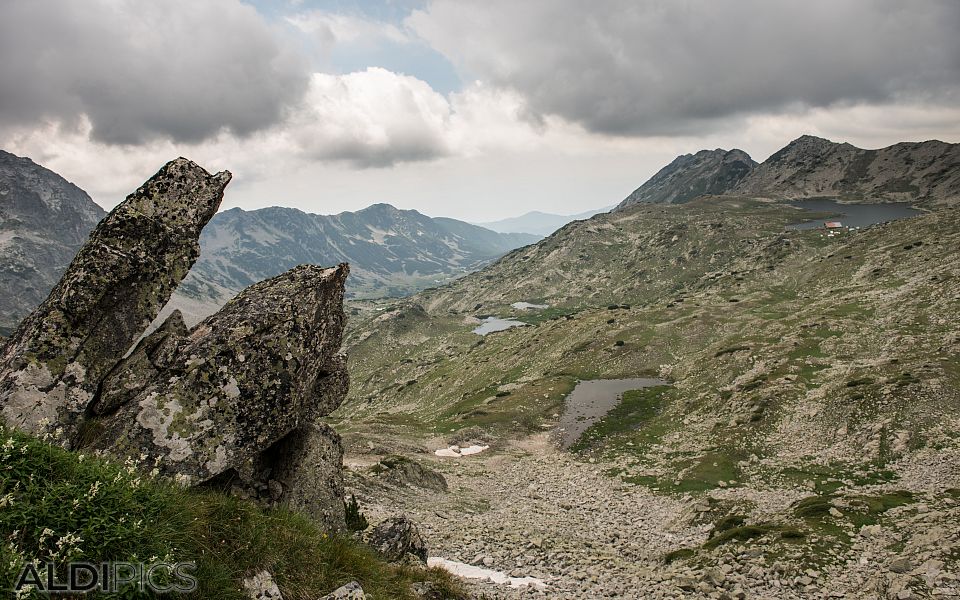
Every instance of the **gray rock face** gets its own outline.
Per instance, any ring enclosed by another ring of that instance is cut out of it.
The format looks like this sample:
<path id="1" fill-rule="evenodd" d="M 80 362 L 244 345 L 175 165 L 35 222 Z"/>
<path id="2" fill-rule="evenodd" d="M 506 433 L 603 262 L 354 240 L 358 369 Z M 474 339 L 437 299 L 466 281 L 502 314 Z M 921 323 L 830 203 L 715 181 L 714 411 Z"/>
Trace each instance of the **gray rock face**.
<path id="1" fill-rule="evenodd" d="M 406 561 L 408 554 L 413 556 L 425 563 L 428 557 L 428 549 L 427 544 L 418 527 L 415 523 L 404 516 L 390 518 L 377 525 L 369 534 L 369 544 L 374 548 L 387 560 L 398 562 Z"/>
<path id="2" fill-rule="evenodd" d="M 383 480 L 398 485 L 417 487 L 434 491 L 448 491 L 447 481 L 441 473 L 423 466 L 419 463 L 405 457 L 397 456 L 383 458 L 372 470 Z"/>
<path id="3" fill-rule="evenodd" d="M 680 156 L 661 170 L 618 205 L 617 210 L 641 203 L 682 203 L 707 194 L 716 195 L 726 193 L 735 188 L 740 181 L 751 172 L 757 164 L 743 151 L 736 149 L 728 151 L 720 149 L 700 151 L 692 155 L 688 154 Z"/>
<path id="4" fill-rule="evenodd" d="M 102 393 L 106 405 L 120 408 L 99 420 L 100 433 L 89 446 L 121 456 L 147 456 L 148 466 L 197 484 L 221 476 L 254 490 L 267 491 L 276 460 L 270 457 L 290 451 L 303 456 L 322 454 L 311 442 L 301 449 L 301 440 L 287 440 L 288 436 L 311 437 L 307 427 L 339 406 L 346 393 L 348 381 L 340 345 L 345 318 L 342 308 L 344 285 L 349 269 L 346 264 L 332 269 L 305 265 L 246 289 L 219 311 L 184 335 L 175 314 L 153 334 L 142 341 L 134 352 L 113 371 Z"/>
<path id="5" fill-rule="evenodd" d="M 339 435 L 329 425 L 322 424 L 308 424 L 287 437 L 286 442 L 275 448 L 272 461 L 276 466 L 272 475 L 281 490 L 280 499 L 291 508 L 309 515 L 327 530 L 343 531 L 345 521 L 343 476 L 342 472 L 343 450 Z"/>
<path id="6" fill-rule="evenodd" d="M 7 423 L 34 434 L 51 432 L 68 447 L 83 416 L 93 401 L 102 381 L 163 306 L 199 254 L 198 233 L 217 210 L 230 177 L 227 171 L 214 176 L 182 157 L 165 165 L 162 169 L 118 206 L 99 224 L 49 296 L 14 332 L 0 355 L 0 413 Z"/>
<path id="7" fill-rule="evenodd" d="M 96 225 L 107 214 L 85 192 L 55 173 L 28 160 L 0 150 L 0 288 L 6 292 L 0 296 L 0 335 L 10 335 L 22 319 L 44 300 Z"/>

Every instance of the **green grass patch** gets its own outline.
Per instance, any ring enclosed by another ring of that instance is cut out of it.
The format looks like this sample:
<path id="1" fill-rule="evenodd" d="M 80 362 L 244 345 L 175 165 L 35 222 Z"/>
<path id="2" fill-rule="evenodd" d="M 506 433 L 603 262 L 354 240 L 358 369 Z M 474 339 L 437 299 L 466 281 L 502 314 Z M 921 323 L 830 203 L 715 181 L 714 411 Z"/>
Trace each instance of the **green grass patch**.
<path id="1" fill-rule="evenodd" d="M 545 309 L 536 309 L 525 311 L 510 318 L 523 322 L 530 325 L 538 325 L 542 323 L 564 318 L 570 315 L 575 315 L 580 311 L 578 309 L 559 307 L 552 307 Z"/>
<path id="2" fill-rule="evenodd" d="M 746 521 L 746 517 L 742 515 L 733 514 L 731 515 L 726 515 L 716 522 L 709 536 L 711 538 L 728 530 L 744 526 Z"/>
<path id="3" fill-rule="evenodd" d="M 771 523 L 761 523 L 754 525 L 744 525 L 740 527 L 732 527 L 721 532 L 704 542 L 703 547 L 708 550 L 733 542 L 746 542 L 769 535 L 777 534 L 782 539 L 794 540 L 803 538 L 805 534 L 797 528 Z"/>
<path id="4" fill-rule="evenodd" d="M 673 490 L 678 493 L 695 492 L 703 492 L 721 487 L 719 482 L 739 481 L 740 473 L 737 464 L 743 458 L 742 453 L 735 451 L 714 451 L 707 454 L 692 467 L 684 472 L 679 483 L 672 486 Z"/>
<path id="5" fill-rule="evenodd" d="M 866 525 L 873 525 L 880 522 L 884 513 L 896 507 L 907 505 L 916 501 L 912 493 L 904 491 L 895 491 L 886 494 L 874 495 L 861 495 L 840 497 L 833 494 L 826 494 L 808 497 L 797 501 L 793 506 L 795 516 L 802 519 L 811 527 L 823 534 L 831 536 L 842 542 L 849 542 L 849 535 L 843 525 L 848 524 L 855 530 Z M 836 513 L 831 515 L 831 509 Z"/>
<path id="6" fill-rule="evenodd" d="M 682 549 L 675 550 L 665 554 L 663 559 L 666 564 L 669 564 L 679 560 L 682 560 L 694 557 L 696 553 L 695 549 L 685 548 L 680 548 Z"/>
<path id="7" fill-rule="evenodd" d="M 802 499 L 798 501 L 794 504 L 794 513 L 797 517 L 804 518 L 821 517 L 829 514 L 829 510 L 833 507 L 832 501 L 833 497 L 828 494 L 823 496 L 814 496 Z"/>
<path id="8" fill-rule="evenodd" d="M 433 581 L 447 597 L 464 597 L 448 575 L 435 570 L 422 571 L 385 564 L 372 551 L 350 538 L 327 534 L 307 517 L 284 509 L 264 510 L 251 503 L 208 490 L 185 489 L 139 473 L 132 465 L 120 465 L 80 455 L 0 427 L 0 578 L 0 589 L 10 590 L 25 561 L 63 561 L 195 562 L 199 587 L 195 597 L 218 600 L 239 600 L 245 598 L 240 585 L 243 577 L 263 569 L 272 573 L 287 600 L 305 600 L 319 597 L 352 580 L 359 581 L 369 596 L 379 598 L 413 598 L 409 585 L 416 581 Z M 127 589 L 123 594 L 100 596 L 119 598 L 145 597 Z"/>

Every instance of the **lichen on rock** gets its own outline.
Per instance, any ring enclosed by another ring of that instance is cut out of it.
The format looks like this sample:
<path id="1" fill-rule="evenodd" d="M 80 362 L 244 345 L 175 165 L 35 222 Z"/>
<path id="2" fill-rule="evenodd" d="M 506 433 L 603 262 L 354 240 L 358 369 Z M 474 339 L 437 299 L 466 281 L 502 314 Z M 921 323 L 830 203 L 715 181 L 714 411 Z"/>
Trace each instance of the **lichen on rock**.
<path id="1" fill-rule="evenodd" d="M 343 460 L 338 437 L 314 424 L 337 407 L 346 395 L 348 379 L 340 346 L 345 318 L 341 304 L 349 267 L 344 264 L 331 269 L 305 265 L 248 288 L 216 313 L 185 333 L 175 313 L 109 375 L 102 390 L 100 434 L 90 441 L 90 447 L 124 457 L 146 457 L 147 466 L 172 476 L 243 489 L 247 495 L 279 501 L 270 490 L 271 480 L 283 485 L 274 474 L 314 455 L 298 437 L 329 439 L 336 449 L 327 449 L 314 463 Z M 286 489 L 299 489 L 288 472 Z"/>

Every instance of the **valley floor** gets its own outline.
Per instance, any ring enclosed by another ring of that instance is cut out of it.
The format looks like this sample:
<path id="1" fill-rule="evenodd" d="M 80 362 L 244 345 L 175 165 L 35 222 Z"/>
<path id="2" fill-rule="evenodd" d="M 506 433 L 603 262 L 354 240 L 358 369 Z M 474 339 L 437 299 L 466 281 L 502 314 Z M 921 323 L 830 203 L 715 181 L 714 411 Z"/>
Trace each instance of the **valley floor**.
<path id="1" fill-rule="evenodd" d="M 472 585 L 480 598 L 665 598 L 688 597 L 731 598 L 905 598 L 960 597 L 960 500 L 955 493 L 936 493 L 960 474 L 960 451 L 954 450 L 895 468 L 903 474 L 897 486 L 871 486 L 847 490 L 847 498 L 857 494 L 879 498 L 906 485 L 914 490 L 910 502 L 888 509 L 876 524 L 857 527 L 838 514 L 834 525 L 851 530 L 849 543 L 817 548 L 815 535 L 794 543 L 771 530 L 741 541 L 736 535 L 712 548 L 709 540 L 719 527 L 711 515 L 721 503 L 749 501 L 774 521 L 791 512 L 797 500 L 810 495 L 799 489 L 752 490 L 748 488 L 721 489 L 704 496 L 656 494 L 644 486 L 625 484 L 604 472 L 613 465 L 590 461 L 555 448 L 548 434 L 538 434 L 482 454 L 455 459 L 418 455 L 417 460 L 444 473 L 449 485 L 449 492 L 433 492 L 410 486 L 383 485 L 368 469 L 376 461 L 366 454 L 348 454 L 349 485 L 355 489 L 371 522 L 402 512 L 421 525 L 430 546 L 430 555 L 489 568 L 517 577 L 537 577 L 547 584 L 543 589 L 479 583 Z"/>
<path id="2" fill-rule="evenodd" d="M 347 442 L 351 486 L 372 520 L 403 511 L 423 525 L 432 555 L 544 581 L 545 590 L 477 586 L 487 597 L 604 598 L 960 598 L 960 258 L 960 211 L 945 208 L 914 218 L 841 233 L 783 229 L 796 219 L 795 208 L 754 199 L 710 198 L 675 207 L 643 206 L 570 225 L 541 243 L 516 251 L 483 271 L 403 301 L 357 305 L 346 343 L 352 383 L 349 400 L 330 418 Z M 670 384 L 625 393 L 619 405 L 587 429 L 570 451 L 558 451 L 543 432 L 557 426 L 579 381 L 657 376 Z M 449 492 L 423 492 L 424 475 L 391 485 L 391 465 L 412 459 L 445 474 Z M 492 444 L 490 451 L 462 458 L 437 458 L 432 452 L 453 442 Z M 521 320 L 527 325 L 481 337 L 472 332 L 479 319 L 491 316 Z M 518 301 L 550 306 L 532 310 L 515 308 Z"/>

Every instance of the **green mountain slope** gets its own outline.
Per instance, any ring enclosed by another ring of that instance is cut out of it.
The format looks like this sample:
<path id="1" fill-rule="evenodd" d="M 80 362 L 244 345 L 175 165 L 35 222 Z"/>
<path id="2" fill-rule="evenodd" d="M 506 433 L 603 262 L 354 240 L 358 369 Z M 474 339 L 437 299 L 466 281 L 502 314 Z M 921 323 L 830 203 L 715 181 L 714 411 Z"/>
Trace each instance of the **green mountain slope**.
<path id="1" fill-rule="evenodd" d="M 960 209 L 943 208 L 912 218 L 831 236 L 822 230 L 783 230 L 797 218 L 796 209 L 772 202 L 735 197 L 709 197 L 678 205 L 639 205 L 568 226 L 540 243 L 511 253 L 493 265 L 446 286 L 399 302 L 357 304 L 347 344 L 353 383 L 348 400 L 335 415 L 350 449 L 361 454 L 380 448 L 434 448 L 459 440 L 493 443 L 495 455 L 480 463 L 439 464 L 473 493 L 443 501 L 489 503 L 496 513 L 477 512 L 475 528 L 503 527 L 513 543 L 525 544 L 527 530 L 551 531 L 552 544 L 578 557 L 572 568 L 546 568 L 564 585 L 578 590 L 578 573 L 598 551 L 582 551 L 582 530 L 555 531 L 553 518 L 607 521 L 602 508 L 574 508 L 592 499 L 592 491 L 550 486 L 565 473 L 603 474 L 623 487 L 604 491 L 598 503 L 657 517 L 644 527 L 667 526 L 676 541 L 665 543 L 651 532 L 640 561 L 604 563 L 625 577 L 637 577 L 629 589 L 661 589 L 673 594 L 735 586 L 711 574 L 724 569 L 762 596 L 805 597 L 815 589 L 849 596 L 861 589 L 928 591 L 948 578 L 884 577 L 888 564 L 937 565 L 949 579 L 958 565 L 960 542 L 953 534 L 960 512 L 960 333 L 955 316 L 960 310 Z M 581 379 L 660 376 L 670 385 L 626 393 L 617 407 L 587 430 L 570 451 L 578 464 L 572 466 L 564 452 L 540 450 L 544 432 L 556 428 L 568 394 Z M 481 337 L 471 332 L 482 315 L 520 319 L 528 325 Z M 603 532 L 590 538 L 611 552 L 621 544 Z M 451 526 L 410 504 L 444 536 Z M 550 304 L 546 309 L 515 310 L 510 304 L 522 300 Z M 505 523 L 519 502 L 525 509 L 522 523 Z M 617 504 L 626 496 L 643 499 L 632 510 Z M 566 499 L 556 504 L 540 494 L 548 489 Z M 856 562 L 869 547 L 873 562 Z M 536 510 L 558 510 L 561 517 L 544 516 Z"/>

